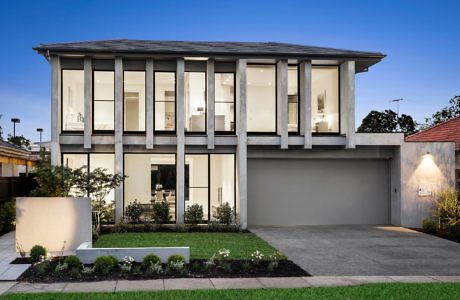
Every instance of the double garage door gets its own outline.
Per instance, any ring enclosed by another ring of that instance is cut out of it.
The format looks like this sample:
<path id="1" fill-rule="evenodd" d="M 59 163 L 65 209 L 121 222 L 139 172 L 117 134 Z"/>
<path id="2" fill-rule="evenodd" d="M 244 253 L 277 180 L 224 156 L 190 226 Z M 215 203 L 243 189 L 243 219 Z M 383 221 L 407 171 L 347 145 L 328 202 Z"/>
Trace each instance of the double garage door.
<path id="1" fill-rule="evenodd" d="M 389 224 L 389 170 L 388 161 L 384 160 L 319 160 L 297 159 L 248 159 L 248 225 L 257 225 L 287 226 L 298 225 L 358 224 Z"/>

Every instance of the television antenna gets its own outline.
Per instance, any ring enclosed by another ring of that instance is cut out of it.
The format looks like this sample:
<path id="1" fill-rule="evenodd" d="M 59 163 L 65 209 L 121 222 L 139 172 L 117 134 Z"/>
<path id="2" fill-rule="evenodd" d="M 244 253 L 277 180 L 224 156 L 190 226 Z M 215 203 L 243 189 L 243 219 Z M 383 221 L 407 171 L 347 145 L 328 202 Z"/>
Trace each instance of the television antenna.
<path id="1" fill-rule="evenodd" d="M 396 103 L 397 107 L 397 115 L 399 118 L 399 112 L 400 102 L 404 100 L 403 98 L 398 98 L 400 99 L 394 99 L 389 101 L 389 102 L 394 103 Z"/>

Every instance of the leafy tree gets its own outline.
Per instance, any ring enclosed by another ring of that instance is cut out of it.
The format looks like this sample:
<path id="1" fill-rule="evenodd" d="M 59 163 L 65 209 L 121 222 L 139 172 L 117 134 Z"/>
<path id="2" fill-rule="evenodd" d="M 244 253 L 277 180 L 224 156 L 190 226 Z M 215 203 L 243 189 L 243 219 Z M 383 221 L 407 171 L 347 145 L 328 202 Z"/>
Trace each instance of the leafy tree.
<path id="1" fill-rule="evenodd" d="M 373 110 L 363 119 L 362 124 L 358 127 L 357 132 L 368 133 L 383 133 L 402 132 L 407 135 L 415 133 L 417 124 L 416 123 L 411 116 L 403 114 L 399 117 L 395 112 L 391 110 L 377 111 Z"/>
<path id="2" fill-rule="evenodd" d="M 429 118 L 425 118 L 425 123 L 422 128 L 425 128 L 430 127 L 446 121 L 455 117 L 460 116 L 460 95 L 456 95 L 458 96 L 455 96 L 449 100 L 449 105 L 443 108 L 435 113 Z"/>
<path id="3" fill-rule="evenodd" d="M 8 141 L 9 142 L 17 146 L 22 147 L 29 149 L 31 144 L 30 140 L 29 140 L 22 135 L 17 136 L 13 136 L 9 134 L 7 139 Z"/>

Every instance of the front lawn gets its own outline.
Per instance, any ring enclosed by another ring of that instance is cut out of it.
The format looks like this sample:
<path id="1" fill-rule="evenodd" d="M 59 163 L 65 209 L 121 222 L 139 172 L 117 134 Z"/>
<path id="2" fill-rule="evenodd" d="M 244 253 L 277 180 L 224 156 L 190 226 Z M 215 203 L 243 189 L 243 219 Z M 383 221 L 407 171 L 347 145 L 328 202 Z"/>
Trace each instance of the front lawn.
<path id="1" fill-rule="evenodd" d="M 137 292 L 93 293 L 54 293 L 32 294 L 10 294 L 5 296 L 6 299 L 18 300 L 27 299 L 74 299 L 76 300 L 85 299 L 163 299 L 167 300 L 184 299 L 192 300 L 217 299 L 223 300 L 230 299 L 249 299 L 256 300 L 281 299 L 285 300 L 310 299 L 460 299 L 460 284 L 446 283 L 414 284 L 379 284 L 355 286 L 326 288 L 280 289 L 251 289 L 229 290 L 209 290 L 179 291 Z"/>
<path id="2" fill-rule="evenodd" d="M 230 259 L 251 259 L 250 254 L 257 250 L 267 255 L 272 254 L 276 249 L 260 238 L 252 233 L 195 232 L 185 232 L 181 233 L 175 232 L 150 232 L 148 233 L 114 233 L 101 235 L 93 247 L 97 248 L 114 247 L 143 247 L 190 246 L 190 251 L 191 259 L 208 259 L 220 249 L 225 248 L 231 251 Z"/>

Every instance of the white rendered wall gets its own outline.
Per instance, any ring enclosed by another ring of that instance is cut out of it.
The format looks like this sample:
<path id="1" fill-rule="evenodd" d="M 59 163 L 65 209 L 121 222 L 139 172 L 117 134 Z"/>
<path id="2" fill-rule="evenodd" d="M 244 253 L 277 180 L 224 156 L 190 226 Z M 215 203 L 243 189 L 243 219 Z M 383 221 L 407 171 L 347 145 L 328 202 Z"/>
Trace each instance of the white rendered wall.
<path id="1" fill-rule="evenodd" d="M 92 241 L 92 232 L 91 207 L 90 198 L 75 198 L 69 197 L 65 198 L 55 197 L 18 197 L 16 200 L 16 241 L 27 252 L 36 244 L 46 247 L 48 251 L 57 253 L 61 250 L 65 241 L 65 251 L 74 251 L 81 243 Z"/>

